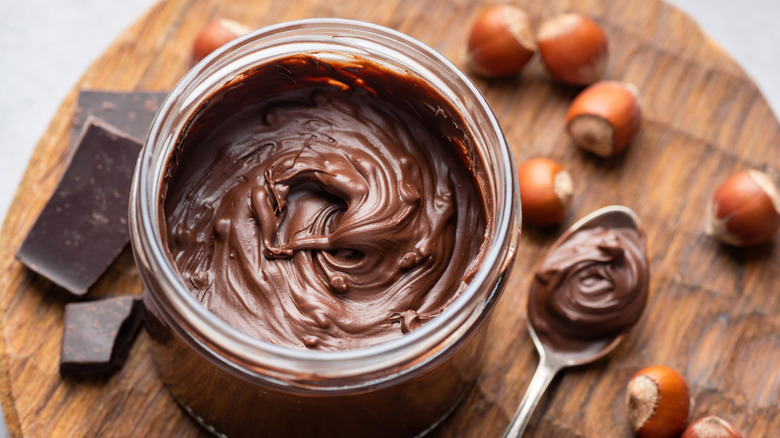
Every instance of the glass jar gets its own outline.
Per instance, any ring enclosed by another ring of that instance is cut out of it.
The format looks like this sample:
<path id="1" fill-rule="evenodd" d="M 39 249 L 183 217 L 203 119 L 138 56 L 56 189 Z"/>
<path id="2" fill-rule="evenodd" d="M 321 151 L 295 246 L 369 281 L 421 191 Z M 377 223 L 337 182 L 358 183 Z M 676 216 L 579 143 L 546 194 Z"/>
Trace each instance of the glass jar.
<path id="1" fill-rule="evenodd" d="M 487 322 L 503 288 L 514 257 L 520 222 L 518 190 L 511 150 L 487 102 L 470 80 L 443 56 L 406 35 L 376 25 L 341 19 L 308 19 L 264 28 L 233 41 L 199 63 L 174 87 L 155 118 L 137 166 L 131 194 L 130 221 L 131 240 L 140 276 L 145 287 L 144 298 L 154 361 L 163 382 L 186 411 L 211 432 L 231 436 L 415 436 L 431 430 L 455 408 L 479 374 Z M 247 336 L 207 310 L 186 287 L 166 249 L 161 228 L 161 193 L 167 166 L 178 139 L 199 106 L 223 86 L 255 67 L 276 59 L 301 54 L 322 57 L 360 57 L 425 80 L 460 114 L 470 135 L 483 180 L 479 181 L 490 218 L 482 251 L 483 260 L 470 282 L 443 312 L 419 328 L 396 339 L 368 347 L 341 351 L 314 351 L 276 345 Z"/>

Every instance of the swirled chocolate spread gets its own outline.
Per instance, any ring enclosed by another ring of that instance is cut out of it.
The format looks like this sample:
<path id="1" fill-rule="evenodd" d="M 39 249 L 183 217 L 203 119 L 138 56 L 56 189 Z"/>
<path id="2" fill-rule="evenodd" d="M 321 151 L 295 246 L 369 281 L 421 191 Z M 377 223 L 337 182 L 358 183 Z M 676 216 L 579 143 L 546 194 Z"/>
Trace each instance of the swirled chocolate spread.
<path id="1" fill-rule="evenodd" d="M 307 56 L 294 56 L 252 69 L 223 87 L 196 112 L 180 136 L 161 194 L 168 250 L 186 285 L 207 308 L 241 331 L 262 340 L 288 346 L 326 350 L 358 348 L 396 338 L 435 317 L 460 293 L 478 267 L 489 219 L 480 184 L 484 178 L 463 120 L 430 85 L 405 73 L 390 70 L 363 59 L 333 61 Z"/>
<path id="2" fill-rule="evenodd" d="M 538 335 L 545 338 L 559 351 L 581 351 L 594 341 L 610 340 L 624 332 L 638 321 L 646 304 L 649 279 L 645 242 L 643 236 L 634 229 L 597 227 L 577 230 L 560 244 L 549 252 L 534 277 L 529 294 L 528 317 Z"/>

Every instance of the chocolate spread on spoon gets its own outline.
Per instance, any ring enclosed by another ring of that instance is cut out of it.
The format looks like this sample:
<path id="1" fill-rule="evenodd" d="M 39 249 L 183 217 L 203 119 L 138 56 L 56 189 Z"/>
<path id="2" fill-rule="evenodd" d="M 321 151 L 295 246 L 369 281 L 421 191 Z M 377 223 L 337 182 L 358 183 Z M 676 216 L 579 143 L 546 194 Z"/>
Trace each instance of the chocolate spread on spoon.
<path id="1" fill-rule="evenodd" d="M 614 339 L 636 323 L 640 317 L 646 304 L 649 279 L 644 235 L 632 228 L 618 228 L 596 227 L 576 230 L 559 245 L 550 251 L 535 275 L 530 289 L 528 315 L 531 323 L 540 338 L 544 337 L 554 349 L 561 351 L 575 351 L 587 349 L 594 341 Z"/>
<path id="2" fill-rule="evenodd" d="M 161 198 L 164 212 L 160 222 L 167 235 L 167 248 L 186 285 L 206 307 L 238 329 L 259 339 L 288 346 L 333 350 L 363 347 L 401 336 L 441 312 L 457 295 L 477 269 L 491 217 L 479 183 L 485 179 L 462 120 L 443 98 L 423 81 L 363 60 L 327 61 L 309 56 L 295 56 L 256 68 L 223 87 L 198 110 L 184 130 L 170 160 Z"/>

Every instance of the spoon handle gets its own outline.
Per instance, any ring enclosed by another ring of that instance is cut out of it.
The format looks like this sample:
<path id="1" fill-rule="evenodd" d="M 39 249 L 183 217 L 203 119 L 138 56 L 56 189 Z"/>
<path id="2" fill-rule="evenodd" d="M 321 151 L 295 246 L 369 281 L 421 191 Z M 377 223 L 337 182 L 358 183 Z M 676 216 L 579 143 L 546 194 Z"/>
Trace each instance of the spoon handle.
<path id="1" fill-rule="evenodd" d="M 545 391 L 561 367 L 548 361 L 543 355 L 523 398 L 509 426 L 505 432 L 504 438 L 520 438 L 525 430 L 536 407 Z"/>

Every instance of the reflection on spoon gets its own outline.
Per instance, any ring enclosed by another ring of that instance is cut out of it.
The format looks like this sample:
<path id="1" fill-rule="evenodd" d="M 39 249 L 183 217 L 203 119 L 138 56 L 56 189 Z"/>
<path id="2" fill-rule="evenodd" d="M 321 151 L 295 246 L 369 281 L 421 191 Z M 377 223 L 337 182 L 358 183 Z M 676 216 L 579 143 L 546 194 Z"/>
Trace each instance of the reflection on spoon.
<path id="1" fill-rule="evenodd" d="M 558 371 L 564 368 L 589 363 L 604 356 L 617 346 L 626 331 L 637 322 L 646 304 L 649 281 L 649 271 L 646 250 L 645 236 L 636 213 L 624 206 L 609 206 L 596 211 L 577 222 L 560 237 L 548 252 L 530 287 L 528 306 L 528 329 L 540 357 L 539 365 L 511 423 L 505 433 L 504 438 L 521 436 L 542 395 Z"/>

